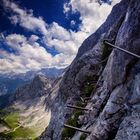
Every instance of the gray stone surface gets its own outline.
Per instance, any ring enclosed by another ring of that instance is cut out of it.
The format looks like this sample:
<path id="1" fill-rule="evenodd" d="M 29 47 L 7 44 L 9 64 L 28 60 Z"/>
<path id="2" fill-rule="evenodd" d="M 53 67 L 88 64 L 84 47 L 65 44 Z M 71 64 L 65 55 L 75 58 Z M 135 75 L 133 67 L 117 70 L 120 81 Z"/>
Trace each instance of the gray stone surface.
<path id="1" fill-rule="evenodd" d="M 17 101 L 21 100 L 24 101 L 30 99 L 37 98 L 35 97 L 40 97 L 46 94 L 47 92 L 47 95 L 50 91 L 52 87 L 52 81 L 49 79 L 48 79 L 44 76 L 39 75 L 37 76 L 29 83 L 23 86 L 18 88 L 15 93 L 12 98 L 14 99 L 12 100 L 19 100 Z"/>
<path id="2" fill-rule="evenodd" d="M 83 117 L 82 115 L 83 124 L 82 128 L 89 130 L 92 134 L 87 137 L 87 140 L 110 140 L 114 139 L 119 140 L 139 139 L 140 134 L 140 122 L 139 118 L 140 106 L 140 61 L 136 58 L 118 50 L 114 49 L 110 52 L 109 57 L 106 63 L 101 64 L 104 46 L 101 41 L 108 38 L 112 44 L 113 43 L 136 54 L 140 54 L 140 5 L 139 0 L 123 0 L 114 7 L 111 13 L 105 23 L 101 26 L 98 31 L 86 39 L 80 48 L 77 56 L 68 69 L 63 77 L 62 81 L 55 97 L 51 106 L 52 112 L 52 117 L 48 128 L 42 135 L 40 139 L 46 140 L 50 140 L 52 139 L 57 140 L 61 140 L 61 133 L 63 129 L 63 125 L 67 119 L 71 117 L 72 111 L 65 107 L 67 103 L 75 104 L 79 100 L 83 92 L 83 87 L 88 81 L 89 83 L 96 79 L 98 85 L 96 89 L 92 94 L 92 98 L 87 105 L 88 109 L 89 108 L 93 110 L 85 113 Z M 77 138 L 80 134 L 77 132 L 73 138 Z"/>

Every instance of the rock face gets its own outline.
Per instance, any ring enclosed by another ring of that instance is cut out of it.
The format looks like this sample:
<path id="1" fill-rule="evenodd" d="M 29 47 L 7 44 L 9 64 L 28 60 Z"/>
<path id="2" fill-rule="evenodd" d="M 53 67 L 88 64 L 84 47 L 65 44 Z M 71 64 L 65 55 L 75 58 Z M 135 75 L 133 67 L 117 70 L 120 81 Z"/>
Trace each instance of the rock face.
<path id="1" fill-rule="evenodd" d="M 20 100 L 24 101 L 30 99 L 37 98 L 35 97 L 40 97 L 46 94 L 47 93 L 49 93 L 52 87 L 51 85 L 52 81 L 51 80 L 46 78 L 45 76 L 39 75 L 37 76 L 33 79 L 31 83 L 27 84 L 26 85 L 21 87 L 22 88 L 18 88 L 13 96 L 14 96 L 14 100 Z"/>
<path id="2" fill-rule="evenodd" d="M 112 43 L 120 47 L 140 55 L 140 5 L 139 0 L 123 0 L 114 7 L 111 13 L 108 17 L 105 23 L 93 34 L 83 42 L 75 59 L 70 66 L 63 77 L 60 87 L 57 92 L 57 96 L 53 97 L 53 104 L 50 104 L 52 117 L 49 126 L 39 139 L 44 140 L 52 140 L 71 139 L 75 140 L 82 139 L 83 135 L 78 132 L 74 133 L 73 136 L 69 136 L 65 137 L 63 134 L 64 130 L 63 124 L 68 122 L 69 118 L 73 118 L 73 110 L 65 107 L 68 104 L 72 104 L 74 105 L 81 100 L 80 99 L 86 91 L 86 87 L 90 85 L 93 89 L 90 96 L 91 100 L 86 103 L 86 107 L 93 111 L 84 112 L 84 114 L 78 118 L 80 122 L 80 127 L 91 132 L 91 134 L 85 137 L 86 140 L 113 140 L 111 139 L 120 140 L 140 140 L 140 60 L 135 57 L 113 48 L 112 49 L 107 45 L 103 44 L 103 40 L 106 39 Z"/>

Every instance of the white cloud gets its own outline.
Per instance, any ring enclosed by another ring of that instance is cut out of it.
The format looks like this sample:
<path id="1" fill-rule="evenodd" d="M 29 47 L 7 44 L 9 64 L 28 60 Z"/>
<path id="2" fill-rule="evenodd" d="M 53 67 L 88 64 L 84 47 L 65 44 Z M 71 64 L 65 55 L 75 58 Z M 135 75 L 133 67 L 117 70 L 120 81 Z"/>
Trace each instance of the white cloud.
<path id="1" fill-rule="evenodd" d="M 30 39 L 28 39 L 32 42 L 34 42 L 38 40 L 39 38 L 39 37 L 35 35 L 31 35 Z"/>
<path id="2" fill-rule="evenodd" d="M 29 39 L 30 44 L 34 44 L 38 39 L 39 41 L 39 37 L 35 35 L 31 35 L 31 37 Z"/>
<path id="3" fill-rule="evenodd" d="M 68 3 L 64 4 L 64 12 L 68 18 L 68 13 L 73 12 L 71 13 L 80 12 L 80 18 L 82 22 L 79 28 L 79 31 L 75 32 L 71 30 L 67 30 L 58 24 L 59 23 L 53 22 L 52 24 L 48 25 L 42 17 L 35 17 L 32 10 L 23 9 L 17 4 L 8 0 L 3 0 L 4 4 L 5 10 L 11 11 L 12 15 L 9 19 L 14 24 L 18 24 L 22 27 L 30 31 L 39 33 L 43 36 L 40 39 L 37 35 L 33 35 L 28 38 L 23 35 L 16 34 L 12 34 L 2 37 L 7 44 L 14 50 L 18 53 L 14 54 L 10 54 L 4 51 L 0 51 L 2 59 L 0 59 L 0 65 L 3 67 L 0 67 L 0 72 L 3 73 L 14 71 L 15 72 L 23 72 L 34 69 L 38 69 L 46 67 L 65 67 L 69 65 L 77 54 L 78 49 L 83 41 L 91 34 L 104 22 L 111 10 L 112 6 L 104 3 L 101 5 L 94 0 L 91 1 L 87 0 L 72 0 Z M 38 40 L 42 40 L 48 47 L 53 47 L 60 53 L 54 56 L 47 52 L 46 49 L 37 42 Z M 71 20 L 71 25 L 75 25 L 75 21 Z M 113 5 L 118 1 L 113 2 Z"/>
<path id="4" fill-rule="evenodd" d="M 120 2 L 122 0 L 112 0 L 112 5 L 114 5 Z"/>
<path id="5" fill-rule="evenodd" d="M 64 5 L 64 13 L 70 12 L 70 7 L 73 9 L 71 9 L 73 13 L 79 12 L 81 16 L 80 18 L 82 22 L 80 28 L 80 30 L 87 33 L 87 37 L 88 36 L 92 33 L 96 31 L 96 30 L 106 19 L 112 8 L 116 3 L 120 1 L 121 0 L 114 0 L 112 4 L 113 5 L 110 5 L 106 3 L 102 3 L 102 5 L 101 5 L 96 1 L 98 0 L 70 0 L 70 2 Z"/>
<path id="6" fill-rule="evenodd" d="M 71 36 L 70 32 L 58 24 L 59 23 L 53 22 L 48 29 L 48 35 L 46 37 L 54 38 L 57 39 L 66 41 L 67 40 L 71 40 Z"/>
<path id="7" fill-rule="evenodd" d="M 47 35 L 47 31 L 46 27 L 47 25 L 45 21 L 44 21 L 42 17 L 34 17 L 33 12 L 32 10 L 25 10 L 21 8 L 16 4 L 13 2 L 8 1 L 10 0 L 3 0 L 5 9 L 8 10 L 12 11 L 13 13 L 13 15 L 8 19 L 10 19 L 12 23 L 16 24 L 19 23 L 19 25 L 29 30 L 34 31 L 38 31 L 44 35 Z"/>
<path id="8" fill-rule="evenodd" d="M 64 6 L 64 11 L 63 11 L 66 15 L 70 10 L 70 3 L 65 3 Z"/>
<path id="9" fill-rule="evenodd" d="M 14 34 L 6 36 L 5 40 L 8 45 L 12 48 L 16 50 L 19 50 L 21 45 L 26 42 L 26 37 L 22 35 Z"/>
<path id="10" fill-rule="evenodd" d="M 72 27 L 76 25 L 76 22 L 73 20 L 71 20 L 71 25 Z"/>
<path id="11" fill-rule="evenodd" d="M 77 51 L 77 49 L 79 46 L 80 45 L 75 43 L 77 42 L 72 41 L 72 38 L 71 31 L 69 31 L 59 25 L 57 24 L 59 23 L 53 22 L 53 23 L 49 25 L 40 17 L 39 18 L 34 16 L 33 17 L 33 12 L 31 9 L 30 12 L 24 9 L 24 10 L 21 8 L 16 4 L 7 0 L 4 0 L 4 5 L 6 10 L 9 10 L 13 12 L 14 13 L 10 18 L 12 24 L 14 19 L 14 24 L 18 24 L 17 23 L 21 26 L 29 30 L 35 32 L 37 29 L 43 36 L 45 44 L 51 47 L 53 46 L 59 53 L 63 53 L 69 55 L 73 54 L 76 55 Z M 71 42 L 71 46 L 70 44 Z"/>
<path id="12" fill-rule="evenodd" d="M 16 53 L 10 53 L 10 54 L 5 51 L 3 51 L 1 50 L 0 52 L 2 59 L 0 59 L 0 73 L 8 73 L 10 72 L 23 73 L 29 70 L 36 70 L 47 67 L 65 67 L 71 62 L 73 58 L 72 56 L 68 57 L 69 56 L 62 53 L 61 53 L 55 56 L 53 56 L 49 53 L 47 52 L 45 48 L 39 45 L 36 41 L 38 39 L 37 36 L 33 35 L 31 37 L 27 38 L 25 36 L 18 34 L 11 34 L 7 36 L 5 36 L 3 41 L 8 44 L 8 46 L 12 48 L 14 50 L 18 52 Z"/>

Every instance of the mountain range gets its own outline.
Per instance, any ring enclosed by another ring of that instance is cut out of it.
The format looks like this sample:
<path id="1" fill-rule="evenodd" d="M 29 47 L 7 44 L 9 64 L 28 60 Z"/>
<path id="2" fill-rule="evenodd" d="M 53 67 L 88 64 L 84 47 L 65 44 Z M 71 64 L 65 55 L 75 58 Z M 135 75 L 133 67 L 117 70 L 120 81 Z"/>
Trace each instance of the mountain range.
<path id="1" fill-rule="evenodd" d="M 0 76 L 0 108 L 2 108 L 6 106 L 9 101 L 9 99 L 12 93 L 13 95 L 16 90 L 16 89 L 26 84 L 31 82 L 31 80 L 35 78 L 38 75 L 43 75 L 50 79 L 54 79 L 53 80 L 60 76 L 61 76 L 64 71 L 64 69 L 50 68 L 46 68 L 36 71 L 29 71 L 25 73 L 18 74 L 14 73 L 2 74 Z"/>
<path id="2" fill-rule="evenodd" d="M 50 118 L 51 118 L 51 111 L 46 107 L 51 103 L 50 94 L 53 95 L 54 90 L 56 90 L 59 86 L 60 80 L 61 82 L 61 77 L 57 78 L 56 80 L 52 79 L 51 80 L 42 75 L 38 75 L 28 83 L 23 86 L 19 87 L 9 98 L 9 104 L 2 110 L 0 110 L 0 138 L 13 139 L 20 139 L 18 138 L 25 139 L 34 139 L 39 136 L 40 136 L 43 131 L 45 130 L 46 126 L 48 126 Z"/>

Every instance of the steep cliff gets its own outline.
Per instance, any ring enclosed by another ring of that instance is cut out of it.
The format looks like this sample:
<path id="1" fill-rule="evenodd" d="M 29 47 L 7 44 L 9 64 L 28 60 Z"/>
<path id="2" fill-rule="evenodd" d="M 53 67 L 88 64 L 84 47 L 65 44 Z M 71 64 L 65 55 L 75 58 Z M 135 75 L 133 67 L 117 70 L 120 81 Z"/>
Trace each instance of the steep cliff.
<path id="1" fill-rule="evenodd" d="M 109 42 L 118 46 L 122 48 L 130 51 L 136 54 L 140 54 L 140 5 L 139 0 L 123 0 L 115 6 L 105 22 L 97 31 L 84 41 L 78 52 L 77 56 L 68 69 L 63 77 L 62 81 L 58 90 L 56 90 L 57 96 L 52 98 L 52 102 L 49 106 L 51 109 L 51 120 L 48 128 L 42 135 L 39 139 L 46 140 L 53 140 L 67 139 L 80 140 L 84 139 L 91 140 L 113 140 L 111 139 L 120 140 L 140 140 L 140 60 L 133 56 L 111 47 L 103 42 L 107 39 Z M 64 123 L 72 125 L 91 132 L 89 135 L 85 135 L 77 131 L 73 131 L 72 129 L 64 128 Z M 83 106 L 89 109 L 89 111 L 83 111 L 78 112 L 73 109 L 70 109 L 66 107 L 69 104 Z M 82 102 L 81 98 L 82 99 L 88 97 L 92 98 L 87 102 Z"/>

